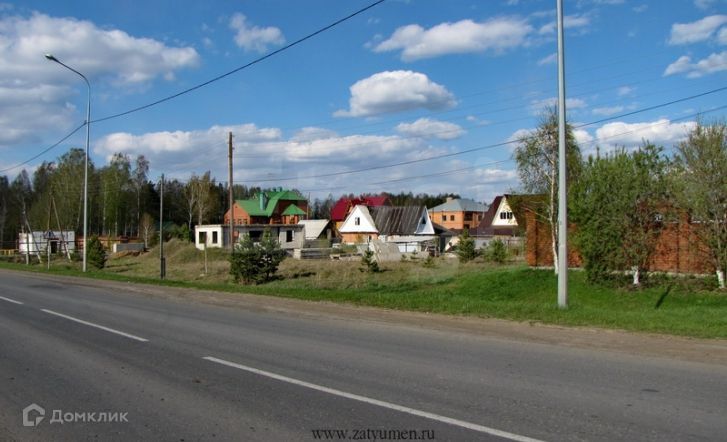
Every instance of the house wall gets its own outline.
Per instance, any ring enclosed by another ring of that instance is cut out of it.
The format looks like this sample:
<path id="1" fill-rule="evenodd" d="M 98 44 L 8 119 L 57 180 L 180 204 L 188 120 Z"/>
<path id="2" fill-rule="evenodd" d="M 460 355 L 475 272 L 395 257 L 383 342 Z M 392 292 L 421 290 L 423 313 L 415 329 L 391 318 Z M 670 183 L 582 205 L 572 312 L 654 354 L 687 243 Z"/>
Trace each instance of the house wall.
<path id="1" fill-rule="evenodd" d="M 684 273 L 712 273 L 714 269 L 707 256 L 706 247 L 700 243 L 693 231 L 692 225 L 684 217 L 678 222 L 667 224 L 659 236 L 654 254 L 649 265 L 649 271 Z M 526 260 L 529 266 L 553 266 L 550 230 L 544 222 L 537 221 L 533 212 L 527 211 L 526 216 Z M 569 240 L 569 255 L 568 259 L 569 267 L 582 267 L 582 259 L 576 247 Z M 575 226 L 569 226 L 569 235 L 575 232 Z"/>
<path id="2" fill-rule="evenodd" d="M 519 226 L 511 208 L 508 203 L 506 198 L 502 198 L 500 206 L 494 216 L 492 223 L 492 227 L 514 227 Z"/>
<path id="3" fill-rule="evenodd" d="M 341 236 L 342 243 L 347 244 L 354 244 L 365 243 L 379 238 L 379 235 L 377 233 L 363 232 L 355 232 L 353 233 L 342 233 Z"/>
<path id="4" fill-rule="evenodd" d="M 449 229 L 461 230 L 465 228 L 465 227 L 471 230 L 477 227 L 483 216 L 482 212 L 449 211 L 437 211 L 439 212 L 430 213 L 430 219 L 435 223 Z M 464 220 L 469 213 L 471 220 Z"/>
<path id="5" fill-rule="evenodd" d="M 223 218 L 223 223 L 229 225 L 230 214 L 232 211 L 233 215 L 234 224 L 240 225 L 243 224 L 250 224 L 253 222 L 250 216 L 247 211 L 243 208 L 239 206 L 235 203 L 232 210 L 228 210 L 225 214 Z"/>

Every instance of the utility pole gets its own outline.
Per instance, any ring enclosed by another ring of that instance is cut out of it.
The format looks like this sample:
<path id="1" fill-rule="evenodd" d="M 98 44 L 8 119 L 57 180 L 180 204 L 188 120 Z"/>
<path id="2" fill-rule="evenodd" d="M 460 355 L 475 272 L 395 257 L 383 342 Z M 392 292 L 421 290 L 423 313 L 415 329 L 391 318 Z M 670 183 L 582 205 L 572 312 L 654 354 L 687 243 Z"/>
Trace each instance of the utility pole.
<path id="1" fill-rule="evenodd" d="M 165 260 L 163 248 L 164 241 L 163 232 L 163 204 L 164 182 L 164 174 L 162 174 L 160 184 L 160 217 L 159 224 L 160 246 L 160 279 L 165 279 Z"/>
<path id="2" fill-rule="evenodd" d="M 558 111 L 559 161 L 559 170 L 558 239 L 558 307 L 564 309 L 568 307 L 568 288 L 567 223 L 567 184 L 566 121 L 565 79 L 564 66 L 564 36 L 563 9 L 562 0 L 557 0 L 558 53 Z"/>
<path id="3" fill-rule="evenodd" d="M 228 145 L 228 154 L 229 176 L 229 208 L 230 212 L 229 225 L 229 239 L 230 249 L 234 251 L 234 245 L 233 241 L 234 235 L 234 207 L 233 184 L 233 146 L 232 141 L 233 137 L 232 132 L 229 132 Z"/>

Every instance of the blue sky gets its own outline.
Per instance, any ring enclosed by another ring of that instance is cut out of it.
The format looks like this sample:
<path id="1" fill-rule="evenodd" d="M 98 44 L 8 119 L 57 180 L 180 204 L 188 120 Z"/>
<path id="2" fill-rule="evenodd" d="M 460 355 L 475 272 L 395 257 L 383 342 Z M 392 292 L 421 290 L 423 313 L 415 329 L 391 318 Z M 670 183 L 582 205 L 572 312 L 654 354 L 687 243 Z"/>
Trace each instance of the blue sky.
<path id="1" fill-rule="evenodd" d="M 539 112 L 557 96 L 555 0 L 390 0 L 274 57 L 178 98 L 133 114 L 91 124 L 92 161 L 103 164 L 116 152 L 149 157 L 152 180 L 162 173 L 183 180 L 209 170 L 220 181 L 227 181 L 227 132 L 235 134 L 235 182 L 251 185 L 295 187 L 315 197 L 352 192 L 454 192 L 483 202 L 519 186 L 510 144 L 487 148 L 516 138 L 537 125 Z M 158 1 L 46 1 L 0 2 L 0 169 L 12 178 L 21 170 L 9 168 L 36 155 L 77 127 L 85 118 L 86 88 L 79 77 L 42 57 L 47 52 L 87 75 L 92 85 L 92 120 L 120 113 L 174 94 L 234 69 L 370 4 L 374 0 Z M 583 152 L 607 151 L 617 145 L 633 147 L 648 139 L 669 149 L 694 125 L 694 114 L 725 105 L 727 90 L 630 116 L 620 115 L 727 86 L 727 0 L 565 0 L 567 110 L 570 123 L 582 125 L 606 118 L 618 117 L 576 130 Z M 24 166 L 31 171 L 43 160 L 51 161 L 71 147 L 83 147 L 85 131 L 80 131 L 51 151 Z M 706 113 L 705 119 L 724 118 L 727 109 Z"/>

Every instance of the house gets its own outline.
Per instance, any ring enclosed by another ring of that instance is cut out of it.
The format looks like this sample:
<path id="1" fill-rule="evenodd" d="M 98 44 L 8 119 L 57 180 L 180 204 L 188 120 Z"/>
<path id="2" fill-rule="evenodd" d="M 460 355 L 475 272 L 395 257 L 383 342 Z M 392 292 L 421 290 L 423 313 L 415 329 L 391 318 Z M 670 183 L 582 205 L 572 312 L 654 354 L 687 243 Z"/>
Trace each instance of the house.
<path id="1" fill-rule="evenodd" d="M 31 233 L 20 233 L 18 236 L 18 247 L 19 253 L 23 254 L 38 255 L 39 252 L 44 255 L 49 252 L 52 254 L 59 253 L 68 254 L 76 251 L 76 241 L 75 232 L 71 230 L 58 230 L 56 231 L 35 231 Z"/>
<path id="2" fill-rule="evenodd" d="M 471 230 L 477 227 L 484 217 L 487 207 L 483 204 L 470 199 L 456 199 L 448 197 L 445 203 L 439 205 L 428 210 L 432 221 L 447 229 L 457 231 L 461 231 L 465 229 Z"/>
<path id="3" fill-rule="evenodd" d="M 493 239 L 505 240 L 508 244 L 521 243 L 521 238 L 519 238 L 520 226 L 518 222 L 518 218 L 510 204 L 508 197 L 512 198 L 514 195 L 502 195 L 496 196 L 486 212 L 485 211 L 484 217 L 477 227 L 469 232 L 471 236 L 475 238 L 475 244 L 478 248 L 489 243 Z"/>
<path id="4" fill-rule="evenodd" d="M 305 227 L 301 224 L 253 224 L 237 225 L 234 225 L 234 237 L 236 241 L 244 235 L 249 235 L 253 242 L 259 242 L 261 239 L 265 230 L 269 230 L 273 237 L 277 239 L 282 249 L 289 250 L 302 247 L 305 240 Z M 220 248 L 229 246 L 229 225 L 216 224 L 214 225 L 199 225 L 195 226 L 195 247 L 200 250 L 206 248 Z"/>
<path id="5" fill-rule="evenodd" d="M 347 217 L 356 205 L 363 205 L 369 207 L 390 206 L 391 203 L 387 195 L 383 194 L 382 195 L 370 196 L 363 196 L 356 198 L 341 197 L 331 209 L 331 219 L 335 231 L 340 232 L 340 228 Z"/>
<path id="6" fill-rule="evenodd" d="M 339 230 L 343 243 L 350 244 L 368 243 L 374 240 L 380 240 L 386 243 L 393 243 L 397 245 L 401 253 L 423 251 L 428 246 L 436 246 L 436 239 L 434 227 L 425 206 L 406 206 L 400 207 L 386 206 L 368 207 L 364 205 L 356 205 L 342 224 Z"/>
<path id="7" fill-rule="evenodd" d="M 321 220 L 318 219 L 314 220 L 302 220 L 298 222 L 304 226 L 305 240 L 309 241 L 318 240 L 330 240 L 332 236 L 332 232 L 330 226 L 330 221 L 325 219 Z"/>
<path id="8" fill-rule="evenodd" d="M 308 207 L 308 201 L 302 196 L 294 191 L 279 188 L 269 191 L 263 191 L 257 194 L 254 198 L 245 200 L 236 200 L 232 208 L 225 213 L 223 223 L 229 225 L 231 215 L 234 225 L 263 224 L 296 224 L 301 220 L 306 218 Z"/>

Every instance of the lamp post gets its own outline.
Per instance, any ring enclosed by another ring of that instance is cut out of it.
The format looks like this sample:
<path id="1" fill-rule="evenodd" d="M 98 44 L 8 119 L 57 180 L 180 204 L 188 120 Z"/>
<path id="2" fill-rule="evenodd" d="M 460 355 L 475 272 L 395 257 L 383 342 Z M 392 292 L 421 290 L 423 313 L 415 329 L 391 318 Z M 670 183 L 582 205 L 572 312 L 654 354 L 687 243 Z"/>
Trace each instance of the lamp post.
<path id="1" fill-rule="evenodd" d="M 90 109 L 91 88 L 88 79 L 81 73 L 60 61 L 51 54 L 45 54 L 45 57 L 49 60 L 59 64 L 80 76 L 86 83 L 88 90 L 87 110 L 86 121 L 86 134 L 85 153 L 84 176 L 83 214 L 83 253 L 82 266 L 83 272 L 87 272 L 87 235 L 88 231 L 87 227 L 88 215 L 87 211 L 88 205 L 88 167 L 89 151 L 90 129 Z"/>

